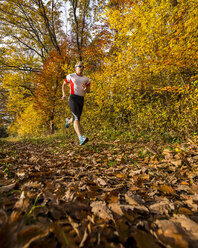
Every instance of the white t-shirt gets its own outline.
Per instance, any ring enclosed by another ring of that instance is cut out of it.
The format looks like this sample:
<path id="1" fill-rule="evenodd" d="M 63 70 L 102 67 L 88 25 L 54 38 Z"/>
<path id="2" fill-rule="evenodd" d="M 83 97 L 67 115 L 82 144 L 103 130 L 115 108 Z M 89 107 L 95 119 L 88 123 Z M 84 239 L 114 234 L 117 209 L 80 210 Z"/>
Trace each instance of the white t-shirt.
<path id="1" fill-rule="evenodd" d="M 76 94 L 74 95 L 84 96 L 85 94 L 85 92 L 82 87 L 82 84 L 86 84 L 89 88 L 90 86 L 90 79 L 87 77 L 83 75 L 83 76 L 78 75 L 75 73 L 67 75 L 66 79 L 65 80 L 66 83 L 70 83 L 70 94 Z"/>

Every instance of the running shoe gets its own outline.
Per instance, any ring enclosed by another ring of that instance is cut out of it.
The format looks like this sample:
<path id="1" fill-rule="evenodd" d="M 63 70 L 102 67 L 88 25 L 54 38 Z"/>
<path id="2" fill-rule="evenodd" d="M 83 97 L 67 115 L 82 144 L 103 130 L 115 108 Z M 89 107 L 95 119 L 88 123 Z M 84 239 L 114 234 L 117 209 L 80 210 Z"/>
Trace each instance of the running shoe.
<path id="1" fill-rule="evenodd" d="M 83 145 L 89 141 L 89 139 L 88 138 L 84 136 L 80 136 L 79 142 L 80 140 L 80 145 Z"/>
<path id="2" fill-rule="evenodd" d="M 69 122 L 69 118 L 67 118 L 66 117 L 65 128 L 69 128 L 70 123 Z"/>

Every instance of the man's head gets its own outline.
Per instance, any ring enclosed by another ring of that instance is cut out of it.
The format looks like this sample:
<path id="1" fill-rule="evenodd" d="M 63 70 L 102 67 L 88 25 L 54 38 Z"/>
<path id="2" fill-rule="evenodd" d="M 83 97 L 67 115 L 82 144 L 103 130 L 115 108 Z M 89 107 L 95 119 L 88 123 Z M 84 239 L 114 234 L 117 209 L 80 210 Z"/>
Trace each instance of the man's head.
<path id="1" fill-rule="evenodd" d="M 80 61 L 76 63 L 75 68 L 76 72 L 78 75 L 82 75 L 83 71 L 84 68 L 83 63 L 84 62 Z"/>

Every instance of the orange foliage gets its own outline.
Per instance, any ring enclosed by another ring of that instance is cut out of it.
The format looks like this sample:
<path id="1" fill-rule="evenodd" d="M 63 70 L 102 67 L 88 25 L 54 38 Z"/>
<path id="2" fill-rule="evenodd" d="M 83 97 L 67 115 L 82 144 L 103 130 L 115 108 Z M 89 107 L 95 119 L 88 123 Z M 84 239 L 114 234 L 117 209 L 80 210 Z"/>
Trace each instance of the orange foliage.
<path id="1" fill-rule="evenodd" d="M 42 72 L 37 75 L 36 81 L 36 85 L 35 96 L 36 94 L 35 102 L 35 106 L 38 112 L 38 113 L 42 114 L 43 118 L 46 122 L 49 125 L 54 126 L 55 118 L 59 111 L 60 107 L 61 90 L 61 86 L 62 82 L 65 77 L 64 67 L 65 63 L 68 63 L 69 59 L 65 52 L 64 52 L 66 48 L 67 47 L 63 46 L 61 55 L 55 50 L 50 53 L 48 57 L 43 66 Z M 55 130 L 51 130 L 52 133 Z"/>

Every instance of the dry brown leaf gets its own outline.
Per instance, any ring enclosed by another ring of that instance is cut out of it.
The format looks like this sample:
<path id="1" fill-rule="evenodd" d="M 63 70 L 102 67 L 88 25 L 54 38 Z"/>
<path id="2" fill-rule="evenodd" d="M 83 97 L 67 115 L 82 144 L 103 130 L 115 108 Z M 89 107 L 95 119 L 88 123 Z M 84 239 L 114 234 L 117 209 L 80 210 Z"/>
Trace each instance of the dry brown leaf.
<path id="1" fill-rule="evenodd" d="M 125 159 L 123 155 L 118 155 L 116 158 L 116 162 L 119 163 L 124 163 L 125 161 Z"/>
<path id="2" fill-rule="evenodd" d="M 162 152 L 162 156 L 163 154 L 165 158 L 167 160 L 169 160 L 173 158 L 173 155 L 171 151 L 167 149 L 166 149 Z"/>
<path id="3" fill-rule="evenodd" d="M 198 184 L 193 184 L 192 187 L 192 191 L 197 194 L 198 194 Z"/>
<path id="4" fill-rule="evenodd" d="M 175 190 L 170 186 L 166 185 L 162 185 L 159 187 L 159 191 L 166 195 L 175 195 Z"/>
<path id="5" fill-rule="evenodd" d="M 135 211 L 141 214 L 145 214 L 150 212 L 149 211 L 148 208 L 142 205 L 138 204 L 139 205 L 120 205 L 121 208 L 123 212 L 128 212 L 133 213 Z"/>
<path id="6" fill-rule="evenodd" d="M 114 194 L 113 194 L 109 193 L 111 194 L 106 194 L 104 198 L 105 202 L 110 203 L 117 203 L 118 201 L 118 195 Z"/>
<path id="7" fill-rule="evenodd" d="M 0 189 L 0 193 L 7 192 L 13 189 L 16 185 L 16 183 L 12 183 L 12 184 L 4 186 L 1 186 Z"/>
<path id="8" fill-rule="evenodd" d="M 188 215 L 192 215 L 193 213 L 190 209 L 183 207 L 181 207 L 178 209 L 178 213 L 181 214 Z"/>
<path id="9" fill-rule="evenodd" d="M 123 212 L 120 206 L 120 204 L 116 203 L 110 203 L 109 205 L 108 203 L 108 208 L 115 213 L 121 216 L 123 216 Z"/>
<path id="10" fill-rule="evenodd" d="M 118 202 L 119 198 L 118 200 L 118 197 L 120 193 L 119 188 L 120 190 L 119 186 L 117 189 L 112 189 L 112 187 L 106 189 L 108 190 L 107 192 L 104 196 L 104 201 L 107 203 L 112 203 L 116 202 L 114 203 Z"/>
<path id="11" fill-rule="evenodd" d="M 186 234 L 190 240 L 197 241 L 197 245 L 198 243 L 198 224 L 186 216 L 184 215 L 174 215 L 172 219 L 171 220 L 175 223 L 179 224 L 180 226 Z"/>
<path id="12" fill-rule="evenodd" d="M 176 191 L 180 192 L 181 191 L 190 192 L 191 191 L 189 186 L 185 184 L 180 184 L 176 187 Z"/>
<path id="13" fill-rule="evenodd" d="M 122 173 L 119 173 L 114 175 L 118 178 L 126 178 L 127 176 L 126 175 Z"/>
<path id="14" fill-rule="evenodd" d="M 144 185 L 145 182 L 149 181 L 150 177 L 148 174 L 143 174 L 139 175 L 135 175 L 133 178 L 133 179 L 136 183 L 139 187 L 140 186 Z"/>
<path id="15" fill-rule="evenodd" d="M 128 189 L 133 192 L 134 191 L 138 191 L 140 188 L 134 185 L 133 185 Z"/>
<path id="16" fill-rule="evenodd" d="M 176 161 L 172 160 L 171 159 L 171 163 L 177 167 L 181 166 L 182 164 L 182 160 L 174 160 Z"/>
<path id="17" fill-rule="evenodd" d="M 171 203 L 167 198 L 158 198 L 156 203 L 153 204 L 149 206 L 149 209 L 152 213 L 157 214 L 164 215 L 164 214 L 168 216 L 169 214 L 170 213 L 175 209 L 174 204 L 175 203 Z"/>
<path id="18" fill-rule="evenodd" d="M 189 197 L 186 201 L 185 199 L 185 203 L 193 212 L 197 212 L 198 210 L 198 206 L 196 202 L 197 201 L 195 201 L 193 196 L 189 196 Z"/>
<path id="19" fill-rule="evenodd" d="M 106 204 L 102 201 L 94 201 L 96 202 L 92 202 L 90 205 L 92 208 L 92 212 L 96 215 L 105 220 L 111 220 L 109 219 L 113 220 L 113 217 L 111 211 L 107 208 Z"/>
<path id="20" fill-rule="evenodd" d="M 158 237 L 163 243 L 171 245 L 171 247 L 175 247 L 186 248 L 188 247 L 188 244 L 186 240 L 184 240 L 184 239 L 177 229 L 176 225 L 171 221 L 167 220 L 159 220 L 155 221 L 155 223 L 158 227 L 157 234 Z"/>
<path id="21" fill-rule="evenodd" d="M 107 184 L 104 179 L 100 178 L 98 178 L 93 182 L 95 182 L 101 185 L 102 186 L 106 186 Z"/>
<path id="22" fill-rule="evenodd" d="M 140 205 L 136 202 L 138 201 L 135 201 L 132 197 L 127 195 L 128 194 L 125 194 L 125 198 L 129 205 Z"/>

